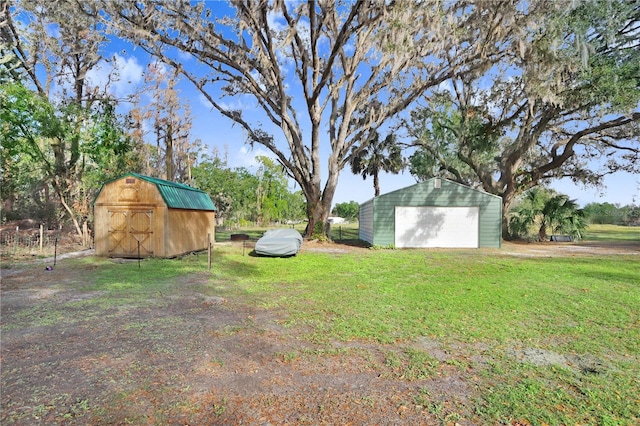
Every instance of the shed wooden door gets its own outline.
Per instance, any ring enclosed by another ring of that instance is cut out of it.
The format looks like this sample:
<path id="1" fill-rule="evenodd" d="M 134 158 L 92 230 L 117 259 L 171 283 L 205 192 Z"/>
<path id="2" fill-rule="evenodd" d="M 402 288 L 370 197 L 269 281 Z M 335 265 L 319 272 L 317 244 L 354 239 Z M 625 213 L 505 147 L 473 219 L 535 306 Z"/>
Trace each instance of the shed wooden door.
<path id="1" fill-rule="evenodd" d="M 153 255 L 154 250 L 153 243 L 153 232 L 152 228 L 153 220 L 153 210 L 109 210 L 109 247 L 108 252 L 110 256 L 133 257 L 145 257 Z"/>

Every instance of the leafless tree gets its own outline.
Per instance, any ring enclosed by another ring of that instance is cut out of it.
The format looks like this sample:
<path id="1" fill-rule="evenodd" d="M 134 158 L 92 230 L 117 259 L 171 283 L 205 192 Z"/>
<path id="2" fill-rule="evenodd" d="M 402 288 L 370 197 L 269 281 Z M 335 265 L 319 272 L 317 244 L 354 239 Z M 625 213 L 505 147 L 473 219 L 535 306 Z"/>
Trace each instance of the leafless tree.
<path id="1" fill-rule="evenodd" d="M 151 141 L 155 146 L 155 152 L 152 158 L 148 158 L 149 165 L 147 174 L 160 177 L 172 181 L 189 182 L 191 162 L 197 156 L 196 145 L 191 139 L 192 118 L 189 103 L 181 98 L 177 86 L 179 79 L 176 70 L 156 61 L 148 65 L 144 80 L 145 84 L 137 98 L 132 116 L 139 115 L 140 124 L 138 128 L 142 128 L 142 121 L 147 121 L 152 129 Z M 140 139 L 144 139 L 144 135 L 139 135 Z M 143 102 L 142 97 L 147 98 Z"/>

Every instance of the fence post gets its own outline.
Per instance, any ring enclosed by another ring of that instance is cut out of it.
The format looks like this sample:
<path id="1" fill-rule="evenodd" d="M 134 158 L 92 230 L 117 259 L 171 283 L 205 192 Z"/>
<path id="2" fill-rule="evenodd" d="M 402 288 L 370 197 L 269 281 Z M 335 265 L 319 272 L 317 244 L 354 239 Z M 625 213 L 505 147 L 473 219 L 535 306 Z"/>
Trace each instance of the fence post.
<path id="1" fill-rule="evenodd" d="M 83 225 L 82 234 L 82 244 L 85 249 L 88 245 L 88 230 L 87 221 L 84 221 Z"/>
<path id="2" fill-rule="evenodd" d="M 40 224 L 39 233 L 40 238 L 39 245 L 39 250 L 41 254 L 43 251 L 43 247 L 44 229 L 43 224 Z"/>
<path id="3" fill-rule="evenodd" d="M 210 272 L 211 268 L 211 256 L 212 252 L 211 247 L 211 235 L 209 232 L 207 235 L 207 245 L 208 263 L 208 269 Z"/>
<path id="4" fill-rule="evenodd" d="M 16 255 L 18 242 L 19 234 L 19 226 L 16 226 L 16 232 L 14 240 L 14 256 Z"/>

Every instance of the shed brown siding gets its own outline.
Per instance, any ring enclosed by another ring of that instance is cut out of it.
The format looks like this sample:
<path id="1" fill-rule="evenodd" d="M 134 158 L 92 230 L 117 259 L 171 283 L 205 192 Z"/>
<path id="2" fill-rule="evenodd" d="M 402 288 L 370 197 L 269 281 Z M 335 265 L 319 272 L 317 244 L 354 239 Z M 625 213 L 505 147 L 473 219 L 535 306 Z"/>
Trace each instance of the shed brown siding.
<path id="1" fill-rule="evenodd" d="M 97 255 L 116 257 L 174 257 L 182 254 L 207 248 L 207 235 L 210 235 L 213 242 L 215 233 L 215 212 L 211 211 L 168 208 L 157 187 L 152 183 L 136 177 L 127 176 L 105 184 L 94 204 L 95 251 Z"/>
<path id="2" fill-rule="evenodd" d="M 167 251 L 171 253 L 180 254 L 198 250 L 206 249 L 208 242 L 208 234 L 212 242 L 214 241 L 215 231 L 215 211 L 203 211 L 172 209 L 168 209 L 168 225 L 166 228 L 166 243 Z"/>

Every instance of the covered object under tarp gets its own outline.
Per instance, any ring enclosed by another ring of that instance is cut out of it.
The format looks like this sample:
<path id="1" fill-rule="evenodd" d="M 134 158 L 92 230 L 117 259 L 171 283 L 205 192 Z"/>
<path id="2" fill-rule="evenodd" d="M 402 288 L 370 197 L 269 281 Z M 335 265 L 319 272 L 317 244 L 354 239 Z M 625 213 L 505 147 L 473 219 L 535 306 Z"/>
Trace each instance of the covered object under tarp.
<path id="1" fill-rule="evenodd" d="M 262 237 L 255 243 L 255 252 L 260 255 L 278 257 L 293 256 L 297 254 L 302 244 L 303 239 L 299 232 L 294 229 L 288 229 L 275 229 L 266 231 Z"/>

